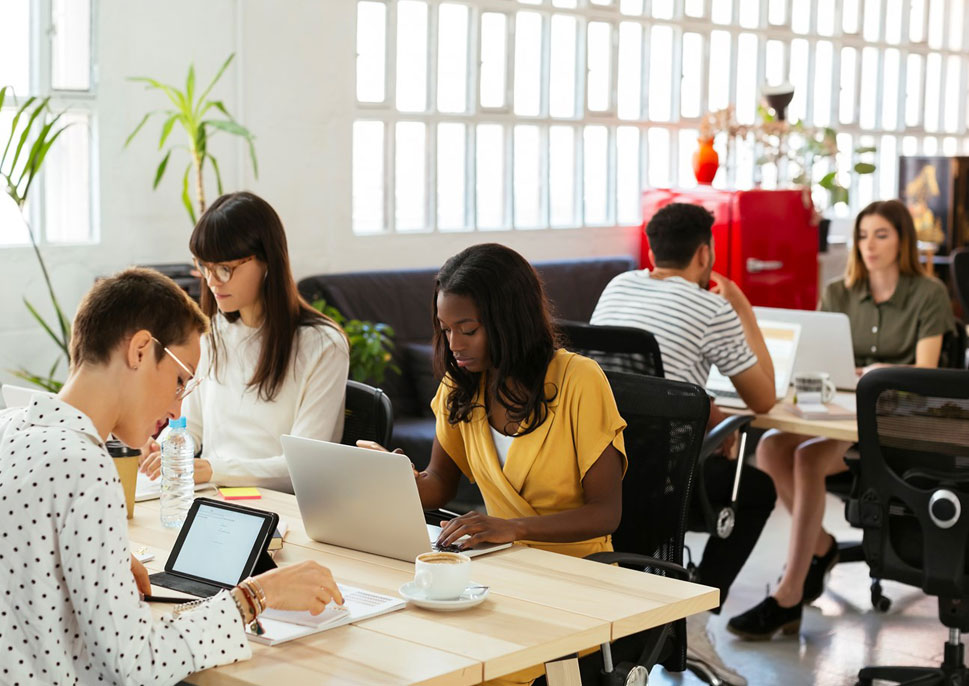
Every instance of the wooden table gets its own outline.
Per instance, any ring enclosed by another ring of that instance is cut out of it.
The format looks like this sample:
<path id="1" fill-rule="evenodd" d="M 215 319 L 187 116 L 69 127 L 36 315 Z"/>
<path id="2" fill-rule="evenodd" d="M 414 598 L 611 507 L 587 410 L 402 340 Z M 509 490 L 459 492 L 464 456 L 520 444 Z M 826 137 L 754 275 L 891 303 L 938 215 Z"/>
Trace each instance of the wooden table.
<path id="1" fill-rule="evenodd" d="M 360 684 L 364 683 L 454 685 L 475 684 L 565 656 L 620 637 L 715 607 L 719 603 L 716 589 L 524 547 L 515 547 L 474 559 L 472 577 L 490 588 L 489 598 L 479 607 L 456 613 L 440 613 L 412 607 L 273 647 L 253 644 L 253 660 L 200 672 L 188 680 L 195 684 Z M 392 595 L 413 576 L 413 564 L 312 541 L 307 537 L 293 496 L 261 489 L 264 498 L 246 504 L 276 512 L 292 527 L 276 560 L 280 566 L 313 558 L 330 569 L 338 581 Z M 148 566 L 153 572 L 163 568 L 176 535 L 160 526 L 157 500 L 138 503 L 128 529 L 133 548 L 146 546 L 157 556 Z M 171 610 L 157 607 L 158 614 Z"/>
<path id="2" fill-rule="evenodd" d="M 814 420 L 804 419 L 795 414 L 788 406 L 793 403 L 793 390 L 790 390 L 784 401 L 777 403 L 767 414 L 756 414 L 751 426 L 762 429 L 775 429 L 804 435 L 830 438 L 852 442 L 857 442 L 858 438 L 857 419 L 841 420 Z M 853 408 L 855 404 L 854 393 L 839 393 L 836 402 L 840 405 Z M 720 408 L 727 414 L 751 414 L 750 410 L 741 410 L 730 408 Z"/>

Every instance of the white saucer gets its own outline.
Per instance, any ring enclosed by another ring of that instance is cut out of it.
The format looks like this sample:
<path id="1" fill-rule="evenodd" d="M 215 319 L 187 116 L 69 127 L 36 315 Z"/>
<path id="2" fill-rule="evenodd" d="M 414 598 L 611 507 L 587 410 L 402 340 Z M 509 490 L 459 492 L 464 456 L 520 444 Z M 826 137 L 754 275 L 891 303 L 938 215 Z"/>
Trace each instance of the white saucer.
<path id="1" fill-rule="evenodd" d="M 487 588 L 481 586 L 476 582 L 472 581 L 467 589 L 463 592 L 459 598 L 444 600 L 434 600 L 426 598 L 423 591 L 418 589 L 414 581 L 409 581 L 401 586 L 398 591 L 400 596 L 420 607 L 440 611 L 457 611 L 477 606 L 487 598 L 489 592 Z"/>

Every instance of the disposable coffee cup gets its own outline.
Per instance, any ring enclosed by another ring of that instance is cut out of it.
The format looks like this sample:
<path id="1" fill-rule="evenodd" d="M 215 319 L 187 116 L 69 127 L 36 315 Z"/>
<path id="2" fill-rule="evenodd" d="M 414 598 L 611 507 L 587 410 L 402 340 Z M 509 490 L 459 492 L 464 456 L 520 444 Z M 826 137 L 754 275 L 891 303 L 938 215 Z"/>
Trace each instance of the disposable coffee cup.
<path id="1" fill-rule="evenodd" d="M 451 600 L 459 598 L 470 583 L 471 565 L 471 559 L 464 554 L 448 552 L 427 552 L 416 557 L 414 584 L 429 600 Z"/>
<path id="2" fill-rule="evenodd" d="M 795 402 L 799 404 L 825 404 L 830 402 L 835 398 L 836 388 L 827 372 L 801 372 L 794 375 L 793 381 L 795 390 Z"/>
<path id="3" fill-rule="evenodd" d="M 139 458 L 141 454 L 140 450 L 131 448 L 116 440 L 108 440 L 106 444 L 107 449 L 118 472 L 124 492 L 128 519 L 133 518 Z"/>

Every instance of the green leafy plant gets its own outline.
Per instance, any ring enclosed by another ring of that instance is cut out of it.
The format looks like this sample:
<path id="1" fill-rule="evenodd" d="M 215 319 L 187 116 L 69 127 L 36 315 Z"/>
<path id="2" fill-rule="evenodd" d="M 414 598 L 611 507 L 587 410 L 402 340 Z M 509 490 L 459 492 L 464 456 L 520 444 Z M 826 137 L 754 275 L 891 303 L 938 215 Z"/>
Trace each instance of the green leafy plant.
<path id="1" fill-rule="evenodd" d="M 168 99 L 173 108 L 153 110 L 146 114 L 125 141 L 126 148 L 151 117 L 158 115 L 164 116 L 157 150 L 167 149 L 156 169 L 152 188 L 156 190 L 166 171 L 173 152 L 179 148 L 187 149 L 191 159 L 183 172 L 181 200 L 194 226 L 197 217 L 190 193 L 190 176 L 194 179 L 195 197 L 199 215 L 205 211 L 206 201 L 204 186 L 204 173 L 206 162 L 210 163 L 214 172 L 219 196 L 224 192 L 218 162 L 209 149 L 209 140 L 219 131 L 245 138 L 254 173 L 258 179 L 258 166 L 252 133 L 233 118 L 222 101 L 207 98 L 234 58 L 234 53 L 228 57 L 207 87 L 196 95 L 196 77 L 194 65 L 190 65 L 184 90 L 149 77 L 130 77 L 130 81 L 145 83 L 148 90 L 160 90 Z M 176 122 L 181 127 L 187 140 L 187 146 L 172 143 L 165 147 Z M 225 118 L 216 118 L 219 112 Z"/>
<path id="2" fill-rule="evenodd" d="M 12 119 L 0 159 L 0 172 L 6 193 L 23 213 L 30 192 L 50 149 L 58 138 L 69 125 L 60 126 L 59 121 L 63 113 L 53 115 L 49 107 L 50 98 L 29 97 L 20 105 Z M 49 273 L 29 221 L 24 217 L 30 241 L 41 271 L 56 318 L 54 324 L 49 324 L 25 296 L 23 300 L 31 315 L 49 335 L 69 363 L 70 353 L 71 324 L 60 305 L 53 288 Z M 57 392 L 63 384 L 54 378 L 62 358 L 58 357 L 46 375 L 34 374 L 22 368 L 13 372 L 17 377 L 53 392 Z M 16 105 L 12 87 L 5 86 L 0 89 L 0 110 L 9 94 Z"/>
<path id="3" fill-rule="evenodd" d="M 393 338 L 395 334 L 392 327 L 384 323 L 375 323 L 353 319 L 348 320 L 342 313 L 322 299 L 313 300 L 312 306 L 338 323 L 343 329 L 348 337 L 350 348 L 349 374 L 352 379 L 362 382 L 371 382 L 379 385 L 383 382 L 388 370 L 400 375 L 400 369 L 392 360 L 392 352 L 394 348 Z"/>

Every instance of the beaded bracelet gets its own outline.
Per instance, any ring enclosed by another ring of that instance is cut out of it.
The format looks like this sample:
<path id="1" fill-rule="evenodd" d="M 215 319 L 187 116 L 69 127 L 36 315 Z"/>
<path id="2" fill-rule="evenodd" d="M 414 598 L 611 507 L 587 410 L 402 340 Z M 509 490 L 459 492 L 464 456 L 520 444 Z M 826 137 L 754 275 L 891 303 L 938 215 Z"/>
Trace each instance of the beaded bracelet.
<path id="1" fill-rule="evenodd" d="M 259 599 L 264 609 L 268 608 L 267 597 L 263 588 L 256 578 L 250 577 L 245 580 L 255 589 L 258 594 Z"/>
<path id="2" fill-rule="evenodd" d="M 242 581 L 237 587 L 245 598 L 253 613 L 253 618 L 248 627 L 249 631 L 257 635 L 263 635 L 265 631 L 258 618 L 260 611 L 258 607 L 258 601 L 254 596 L 254 591 L 250 590 Z"/>
<path id="3" fill-rule="evenodd" d="M 261 614 L 266 608 L 266 598 L 264 593 L 261 588 L 257 588 L 256 582 L 250 577 L 240 582 L 240 585 L 246 588 L 252 595 L 257 605 L 257 614 Z"/>

